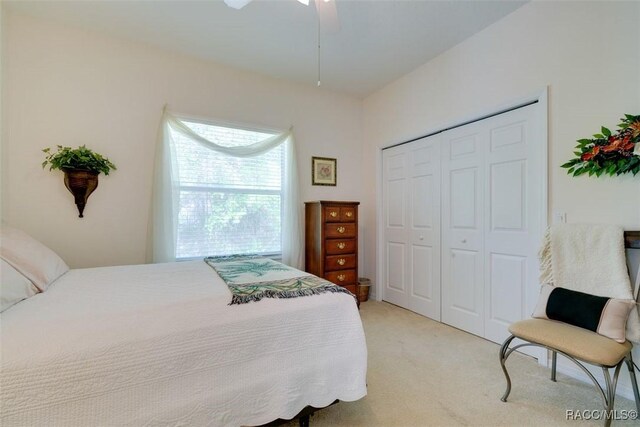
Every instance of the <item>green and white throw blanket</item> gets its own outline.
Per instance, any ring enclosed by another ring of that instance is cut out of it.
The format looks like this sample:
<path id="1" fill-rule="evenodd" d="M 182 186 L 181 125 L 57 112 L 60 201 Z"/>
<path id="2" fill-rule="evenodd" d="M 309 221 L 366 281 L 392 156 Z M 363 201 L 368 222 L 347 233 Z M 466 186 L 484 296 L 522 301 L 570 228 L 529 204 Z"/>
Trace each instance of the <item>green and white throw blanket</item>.
<path id="1" fill-rule="evenodd" d="M 253 301 L 259 301 L 263 298 L 291 298 L 321 294 L 327 292 L 340 293 L 346 293 L 353 296 L 348 290 L 316 276 L 308 275 L 298 270 L 273 260 L 256 255 L 232 255 L 228 256 L 208 257 L 203 260 L 214 269 L 227 284 L 232 294 L 232 299 L 230 305 L 247 303 Z"/>

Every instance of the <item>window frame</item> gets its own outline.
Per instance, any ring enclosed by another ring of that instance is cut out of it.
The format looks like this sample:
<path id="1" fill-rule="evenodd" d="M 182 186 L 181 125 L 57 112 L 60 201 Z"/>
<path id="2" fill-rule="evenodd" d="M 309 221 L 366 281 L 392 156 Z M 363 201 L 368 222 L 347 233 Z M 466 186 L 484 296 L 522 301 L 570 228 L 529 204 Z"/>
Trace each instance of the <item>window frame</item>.
<path id="1" fill-rule="evenodd" d="M 281 164 L 281 183 L 280 190 L 273 190 L 255 189 L 249 192 L 236 188 L 230 188 L 217 186 L 196 186 L 182 185 L 178 176 L 178 199 L 183 190 L 194 191 L 243 194 L 280 195 L 280 252 L 258 253 L 257 254 L 264 257 L 273 259 L 278 261 L 282 259 L 282 223 L 284 214 L 285 204 L 284 183 L 286 175 L 286 162 L 287 151 L 281 146 L 277 147 L 282 149 Z M 190 115 L 174 114 L 175 117 L 186 123 L 195 123 L 212 126 L 221 127 L 251 132 L 271 134 L 274 136 L 285 132 L 283 130 L 238 122 L 206 118 Z M 200 260 L 202 256 L 179 257 L 177 251 L 177 240 L 175 257 L 177 261 L 183 261 Z M 177 156 L 177 147 L 174 148 Z M 179 233 L 179 224 L 176 232 Z"/>

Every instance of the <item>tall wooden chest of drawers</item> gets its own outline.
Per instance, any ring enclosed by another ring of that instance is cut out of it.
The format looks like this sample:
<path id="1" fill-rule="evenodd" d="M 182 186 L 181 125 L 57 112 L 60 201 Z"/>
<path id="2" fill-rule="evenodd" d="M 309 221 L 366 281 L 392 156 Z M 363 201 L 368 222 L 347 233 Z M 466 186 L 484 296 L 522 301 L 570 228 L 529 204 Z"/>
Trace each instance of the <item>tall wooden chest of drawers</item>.
<path id="1" fill-rule="evenodd" d="M 305 271 L 326 279 L 336 284 L 343 286 L 356 295 L 356 290 L 358 271 L 358 208 L 359 202 L 333 201 L 316 201 L 305 203 Z"/>

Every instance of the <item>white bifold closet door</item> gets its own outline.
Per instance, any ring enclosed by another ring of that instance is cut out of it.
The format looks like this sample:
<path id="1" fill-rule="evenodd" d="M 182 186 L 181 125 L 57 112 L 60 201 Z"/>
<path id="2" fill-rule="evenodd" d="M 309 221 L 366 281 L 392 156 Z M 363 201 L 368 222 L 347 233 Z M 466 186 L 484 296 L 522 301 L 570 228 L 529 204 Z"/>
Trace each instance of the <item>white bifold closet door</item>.
<path id="1" fill-rule="evenodd" d="M 545 213 L 543 160 L 545 139 L 540 133 L 539 118 L 540 108 L 537 103 L 443 133 L 442 180 L 442 321 L 451 325 L 497 342 L 502 342 L 509 334 L 507 329 L 510 323 L 530 316 L 539 292 L 537 251 L 543 232 L 542 226 Z"/>
<path id="2" fill-rule="evenodd" d="M 441 301 L 440 292 L 440 258 L 441 254 L 440 241 L 440 175 L 440 136 L 425 138 L 403 145 L 385 150 L 383 154 L 384 246 L 384 287 L 383 292 L 385 300 L 436 320 L 440 320 Z"/>
<path id="3" fill-rule="evenodd" d="M 502 342 L 508 335 L 508 324 L 530 316 L 539 291 L 537 251 L 542 238 L 546 215 L 545 165 L 546 139 L 544 121 L 541 115 L 546 113 L 539 104 L 533 104 L 383 151 L 382 226 L 381 274 L 384 300 L 496 342 Z"/>

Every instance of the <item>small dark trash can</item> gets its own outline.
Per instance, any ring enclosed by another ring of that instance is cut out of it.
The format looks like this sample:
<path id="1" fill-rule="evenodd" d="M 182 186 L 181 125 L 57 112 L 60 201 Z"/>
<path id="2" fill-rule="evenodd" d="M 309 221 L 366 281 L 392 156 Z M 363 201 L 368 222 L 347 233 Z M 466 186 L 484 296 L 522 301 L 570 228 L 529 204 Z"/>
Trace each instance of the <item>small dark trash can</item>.
<path id="1" fill-rule="evenodd" d="M 358 281 L 357 289 L 357 293 L 358 301 L 360 302 L 364 302 L 368 300 L 370 289 L 371 283 L 370 279 L 366 278 L 359 278 Z"/>

